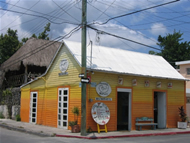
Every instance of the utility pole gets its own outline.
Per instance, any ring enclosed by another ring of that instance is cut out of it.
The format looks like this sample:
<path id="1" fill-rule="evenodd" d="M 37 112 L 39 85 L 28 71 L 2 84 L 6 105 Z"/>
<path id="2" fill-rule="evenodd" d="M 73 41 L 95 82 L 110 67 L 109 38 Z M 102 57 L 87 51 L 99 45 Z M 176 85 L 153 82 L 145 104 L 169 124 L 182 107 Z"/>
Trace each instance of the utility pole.
<path id="1" fill-rule="evenodd" d="M 82 54 L 81 52 L 82 57 L 81 60 L 82 66 L 81 64 L 82 68 L 82 71 L 80 71 L 84 74 L 84 78 L 86 78 L 87 77 L 86 72 L 86 19 L 87 11 L 86 13 L 87 9 L 87 0 L 82 0 L 82 31 L 81 48 L 82 48 L 81 50 Z M 84 136 L 86 135 L 86 83 L 81 83 L 81 91 L 82 95 L 81 106 L 81 135 Z"/>

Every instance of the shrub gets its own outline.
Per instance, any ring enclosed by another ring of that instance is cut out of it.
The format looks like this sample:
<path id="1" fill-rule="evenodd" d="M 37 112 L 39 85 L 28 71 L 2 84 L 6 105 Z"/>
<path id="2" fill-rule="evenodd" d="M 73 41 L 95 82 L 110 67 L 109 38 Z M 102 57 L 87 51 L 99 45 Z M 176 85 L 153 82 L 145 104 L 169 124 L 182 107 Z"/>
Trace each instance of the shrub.
<path id="1" fill-rule="evenodd" d="M 17 122 L 18 121 L 21 121 L 21 118 L 19 114 L 17 114 L 15 118 Z"/>
<path id="2" fill-rule="evenodd" d="M 181 119 L 181 122 L 186 122 L 187 118 L 187 116 L 185 112 L 185 108 L 184 110 L 183 106 L 179 107 L 178 107 L 180 119 Z"/>

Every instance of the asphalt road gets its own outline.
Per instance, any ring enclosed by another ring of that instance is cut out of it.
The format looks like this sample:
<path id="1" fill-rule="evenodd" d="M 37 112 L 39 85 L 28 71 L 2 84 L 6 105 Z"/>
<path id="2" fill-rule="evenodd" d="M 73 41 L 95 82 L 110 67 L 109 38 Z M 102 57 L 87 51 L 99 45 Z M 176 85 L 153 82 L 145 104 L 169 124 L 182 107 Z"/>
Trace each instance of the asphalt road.
<path id="1" fill-rule="evenodd" d="M 172 135 L 162 136 L 158 136 L 140 137 L 120 138 L 106 139 L 98 139 L 94 140 L 82 139 L 72 138 L 54 137 L 41 137 L 34 135 L 24 133 L 16 131 L 14 131 L 6 129 L 0 127 L 0 143 L 89 143 L 107 143 L 105 142 L 113 143 L 117 143 L 115 142 L 122 143 L 190 143 L 190 134 Z"/>

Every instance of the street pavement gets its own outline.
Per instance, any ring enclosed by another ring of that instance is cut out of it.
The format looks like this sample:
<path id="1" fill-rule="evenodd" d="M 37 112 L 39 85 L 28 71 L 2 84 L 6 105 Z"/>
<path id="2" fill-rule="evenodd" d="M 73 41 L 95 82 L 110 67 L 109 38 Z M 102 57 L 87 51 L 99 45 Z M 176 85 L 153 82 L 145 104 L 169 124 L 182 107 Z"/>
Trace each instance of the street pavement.
<path id="1" fill-rule="evenodd" d="M 38 135 L 38 136 L 51 137 L 51 136 L 75 138 L 88 139 L 100 139 L 113 138 L 132 137 L 137 137 L 152 136 L 167 135 L 186 134 L 190 134 L 190 128 L 184 129 L 173 128 L 165 129 L 148 130 L 138 131 L 137 130 L 131 131 L 116 131 L 110 132 L 104 133 L 106 132 L 96 133 L 98 132 L 87 133 L 86 136 L 81 136 L 81 134 L 79 133 L 71 133 L 71 131 L 69 130 L 62 129 L 51 127 L 41 125 L 37 125 L 29 123 L 22 122 L 18 122 L 14 120 L 6 119 L 0 119 L 0 127 L 6 128 L 12 130 L 14 130 L 31 134 Z"/>

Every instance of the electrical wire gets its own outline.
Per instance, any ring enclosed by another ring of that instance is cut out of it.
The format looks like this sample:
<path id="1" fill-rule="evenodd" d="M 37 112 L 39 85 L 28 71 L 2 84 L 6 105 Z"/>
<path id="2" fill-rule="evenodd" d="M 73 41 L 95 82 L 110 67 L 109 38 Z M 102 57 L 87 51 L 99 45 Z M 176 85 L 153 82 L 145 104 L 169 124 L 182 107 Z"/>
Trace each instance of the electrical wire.
<path id="1" fill-rule="evenodd" d="M 81 22 L 79 20 L 74 17 L 66 11 L 61 7 L 53 0 L 52 0 L 54 4 L 67 14 L 74 19 L 79 22 Z"/>
<path id="2" fill-rule="evenodd" d="M 22 15 L 18 17 L 12 21 L 10 23 L 0 30 L 0 31 L 4 29 L 10 25 L 19 18 L 23 15 L 22 13 Z M 32 8 L 40 2 L 40 0 L 38 0 L 35 4 L 30 7 L 29 10 Z M 24 11 L 27 12 L 28 10 Z"/>
<path id="3" fill-rule="evenodd" d="M 9 63 L 5 66 L 3 68 L 5 69 L 23 60 L 24 59 L 25 59 L 41 51 L 42 50 L 43 50 L 48 47 L 57 42 L 64 39 L 65 38 L 69 38 L 74 32 L 78 31 L 81 27 L 81 25 L 79 25 L 73 29 L 68 33 L 63 36 L 60 36 L 56 38 L 52 41 L 49 42 L 45 44 L 40 46 L 41 47 L 37 47 L 34 51 L 26 53 L 25 55 L 18 57 L 16 58 L 18 59 Z"/>
<path id="4" fill-rule="evenodd" d="M 102 23 L 94 23 L 92 24 L 97 24 L 101 25 L 105 24 L 114 19 L 115 19 L 129 15 L 137 13 L 151 9 L 165 5 L 169 4 L 180 1 L 178 0 L 174 0 L 176 1 L 173 1 L 161 4 L 147 8 L 139 10 L 129 13 L 125 14 L 110 18 L 106 21 Z"/>
<path id="5" fill-rule="evenodd" d="M 88 25 L 86 26 L 102 34 L 105 34 L 115 37 L 125 40 L 138 44 L 144 46 L 157 50 L 161 51 L 161 49 L 156 48 L 152 46 L 147 45 L 133 40 L 126 38 L 113 34 L 100 30 Z"/>
<path id="6" fill-rule="evenodd" d="M 12 12 L 26 15 L 38 17 L 43 18 L 47 20 L 52 23 L 57 24 L 70 23 L 68 24 L 78 25 L 78 24 L 70 22 L 56 22 L 52 21 L 48 18 L 40 15 L 30 14 L 17 11 L 13 10 L 11 10 L 0 8 L 0 10 L 2 10 Z"/>

